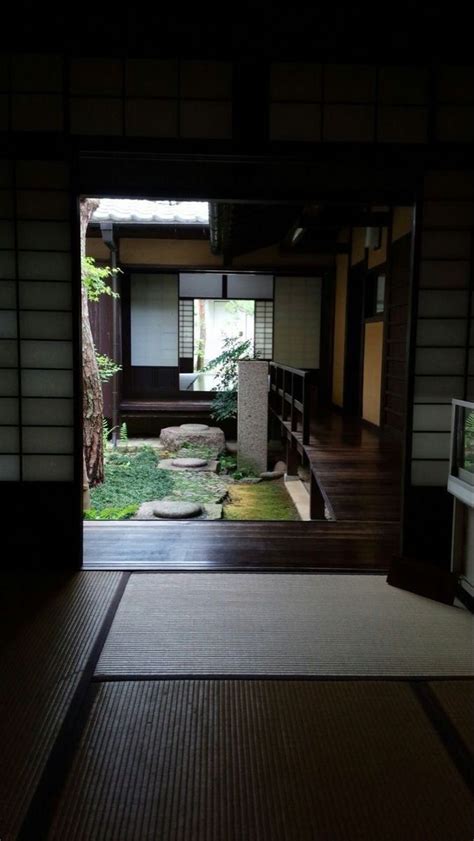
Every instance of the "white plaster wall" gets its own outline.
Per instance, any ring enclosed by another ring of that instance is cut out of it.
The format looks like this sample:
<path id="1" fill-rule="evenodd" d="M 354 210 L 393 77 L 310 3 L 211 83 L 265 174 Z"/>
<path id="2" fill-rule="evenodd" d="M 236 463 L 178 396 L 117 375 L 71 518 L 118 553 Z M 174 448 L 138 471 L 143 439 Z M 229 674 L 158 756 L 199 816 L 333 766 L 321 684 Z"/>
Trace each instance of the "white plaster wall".
<path id="1" fill-rule="evenodd" d="M 319 368 L 320 356 L 321 300 L 322 279 L 313 277 L 275 277 L 274 325 L 274 361 L 298 368 Z"/>

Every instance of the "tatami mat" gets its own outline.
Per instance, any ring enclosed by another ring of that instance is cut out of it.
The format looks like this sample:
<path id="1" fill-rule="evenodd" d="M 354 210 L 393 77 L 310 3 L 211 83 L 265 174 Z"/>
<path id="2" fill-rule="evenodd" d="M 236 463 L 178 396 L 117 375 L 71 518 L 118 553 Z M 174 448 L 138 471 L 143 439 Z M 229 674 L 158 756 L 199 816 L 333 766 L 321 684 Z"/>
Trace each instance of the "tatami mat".
<path id="1" fill-rule="evenodd" d="M 470 751 L 474 754 L 474 683 L 470 681 L 439 681 L 430 683 L 431 688 L 462 739 Z"/>
<path id="2" fill-rule="evenodd" d="M 199 574 L 136 574 L 131 576 L 97 667 L 98 676 L 251 676 L 466 676 L 472 672 L 471 638 L 472 616 L 465 610 L 443 605 L 389 586 L 382 575 Z"/>
<path id="3" fill-rule="evenodd" d="M 395 841 L 462 841 L 471 837 L 473 816 L 469 791 L 408 685 L 397 682 L 235 681 L 177 680 L 106 683 L 99 685 L 94 707 L 60 800 L 49 837 L 50 841 L 153 841 Z"/>
<path id="4" fill-rule="evenodd" d="M 3 576 L 2 581 L 2 646 L 0 654 L 0 837 L 3 841 L 13 841 L 31 800 L 55 739 L 59 731 L 121 577 L 120 573 L 93 572 L 76 574 L 58 579 L 43 575 Z"/>

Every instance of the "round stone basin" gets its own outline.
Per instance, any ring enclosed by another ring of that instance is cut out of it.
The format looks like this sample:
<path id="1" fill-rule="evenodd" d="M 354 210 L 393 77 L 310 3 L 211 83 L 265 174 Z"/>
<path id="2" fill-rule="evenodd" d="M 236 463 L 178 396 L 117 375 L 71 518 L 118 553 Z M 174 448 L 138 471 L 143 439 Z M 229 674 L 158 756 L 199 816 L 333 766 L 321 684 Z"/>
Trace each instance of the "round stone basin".
<path id="1" fill-rule="evenodd" d="M 180 424 L 180 429 L 186 432 L 203 432 L 209 430 L 209 426 L 204 424 Z"/>
<path id="2" fill-rule="evenodd" d="M 185 468 L 189 468 L 194 469 L 206 467 L 208 463 L 206 459 L 194 458 L 179 457 L 172 460 L 172 464 L 174 467 Z"/>
<path id="3" fill-rule="evenodd" d="M 167 519 L 179 519 L 196 517 L 202 514 L 202 509 L 201 505 L 195 503 L 178 501 L 168 501 L 164 500 L 156 504 L 153 510 L 153 515 L 158 518 Z"/>

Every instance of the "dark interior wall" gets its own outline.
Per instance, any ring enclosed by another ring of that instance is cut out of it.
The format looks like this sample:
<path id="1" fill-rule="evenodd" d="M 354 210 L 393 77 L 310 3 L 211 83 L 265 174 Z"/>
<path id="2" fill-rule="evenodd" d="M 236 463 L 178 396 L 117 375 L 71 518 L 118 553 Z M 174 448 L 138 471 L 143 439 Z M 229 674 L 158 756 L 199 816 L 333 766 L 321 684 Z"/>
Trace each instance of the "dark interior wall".
<path id="1" fill-rule="evenodd" d="M 114 28 L 105 26 L 100 58 L 69 57 L 56 51 L 59 43 L 67 50 L 73 36 L 69 15 L 64 18 L 66 38 L 49 40 L 56 52 L 47 53 L 48 37 L 42 44 L 43 54 L 38 57 L 38 35 L 28 14 L 28 26 L 34 38 L 33 54 L 5 54 L 0 63 L 0 202 L 2 227 L 0 417 L 4 451 L 0 455 L 0 508 L 8 527 L 6 557 L 17 557 L 37 546 L 36 558 L 66 566 L 79 564 L 81 540 L 81 460 L 80 291 L 77 213 L 77 194 L 180 197 L 293 199 L 344 198 L 396 203 L 410 202 L 424 170 L 453 166 L 466 171 L 472 163 L 474 98 L 465 69 L 443 65 L 395 67 L 389 65 L 384 51 L 379 65 L 365 55 L 364 88 L 360 90 L 358 66 L 339 65 L 330 52 L 326 67 L 302 59 L 320 54 L 294 49 L 295 62 L 284 63 L 284 50 L 266 63 L 263 55 L 257 64 L 269 84 L 233 88 L 232 56 L 225 39 L 218 45 L 225 62 L 192 61 L 151 64 L 138 37 L 130 59 L 124 60 L 125 49 L 110 56 Z M 247 115 L 259 112 L 266 114 L 255 135 Z M 463 256 L 463 235 L 451 241 L 455 259 Z M 201 43 L 194 30 L 194 49 L 189 55 L 181 42 L 181 53 L 195 60 Z M 64 344 L 59 366 L 52 347 L 57 341 Z M 297 46 L 304 27 L 292 17 Z M 410 464 L 408 487 L 424 487 L 414 483 Z M 243 96 L 255 97 L 247 108 Z M 156 49 L 156 40 L 150 36 L 150 49 Z M 89 38 L 85 55 L 96 41 Z M 441 201 L 452 200 L 445 189 Z M 17 45 L 24 51 L 28 37 Z M 89 19 L 85 10 L 80 27 Z"/>
<path id="2" fill-rule="evenodd" d="M 411 311 L 408 371 L 405 483 L 404 548 L 407 555 L 417 555 L 428 561 L 449 567 L 451 552 L 451 529 L 453 500 L 446 490 L 449 471 L 449 451 L 452 398 L 467 399 L 470 392 L 469 364 L 474 266 L 473 228 L 474 216 L 474 171 L 436 170 L 426 175 L 415 218 L 414 266 L 411 295 Z"/>
<path id="3" fill-rule="evenodd" d="M 408 325 L 410 294 L 411 247 L 412 243 L 411 235 L 408 234 L 392 242 L 390 252 L 390 266 L 387 275 L 385 326 L 385 357 L 382 392 L 382 406 L 381 423 L 384 431 L 401 441 L 403 437 L 405 427 L 407 380 Z"/>

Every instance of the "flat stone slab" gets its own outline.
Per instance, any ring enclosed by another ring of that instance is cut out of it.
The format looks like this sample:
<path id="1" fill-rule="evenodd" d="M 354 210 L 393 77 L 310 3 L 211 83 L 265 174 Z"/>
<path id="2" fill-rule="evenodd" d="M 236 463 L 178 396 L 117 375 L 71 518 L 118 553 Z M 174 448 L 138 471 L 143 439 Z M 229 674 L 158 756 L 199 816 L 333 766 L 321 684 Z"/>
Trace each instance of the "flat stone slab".
<path id="1" fill-rule="evenodd" d="M 193 445 L 197 447 L 205 447 L 214 458 L 225 449 L 225 438 L 223 430 L 217 427 L 208 427 L 198 424 L 182 425 L 184 426 L 168 427 L 161 430 L 160 436 L 160 440 L 165 449 L 170 452 L 176 452 L 181 449 L 184 444 Z"/>
<path id="2" fill-rule="evenodd" d="M 260 478 L 263 480 L 274 480 L 282 478 L 284 476 L 284 472 L 283 472 L 275 470 L 273 471 L 265 471 L 260 474 Z"/>
<path id="3" fill-rule="evenodd" d="M 206 503 L 199 506 L 201 510 L 200 514 L 192 517 L 193 520 L 217 520 L 222 518 L 223 510 L 223 505 L 216 503 Z M 167 519 L 160 517 L 156 517 L 154 513 L 154 509 L 157 505 L 161 505 L 162 501 L 154 500 L 154 501 L 142 503 L 136 514 L 130 519 L 137 520 L 158 521 Z M 187 518 L 183 516 L 179 518 Z"/>
<path id="4" fill-rule="evenodd" d="M 211 458 L 209 461 L 198 459 L 192 459 L 194 461 L 202 461 L 204 462 L 203 466 L 190 467 L 182 464 L 181 461 L 189 461 L 190 459 L 170 458 L 160 460 L 157 465 L 158 469 L 168 470 L 180 472 L 187 471 L 194 473 L 199 473 L 203 472 L 212 473 L 217 473 L 217 460 Z"/>
<path id="5" fill-rule="evenodd" d="M 187 457 L 179 457 L 172 460 L 172 465 L 176 467 L 185 468 L 189 468 L 193 469 L 206 467 L 208 463 L 206 459 Z"/>
<path id="6" fill-rule="evenodd" d="M 179 501 L 172 501 L 162 500 L 154 505 L 153 512 L 154 516 L 161 519 L 173 519 L 192 518 L 198 516 L 202 513 L 202 506 L 199 504 L 191 502 Z"/>

